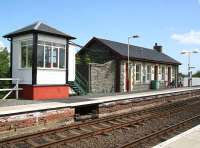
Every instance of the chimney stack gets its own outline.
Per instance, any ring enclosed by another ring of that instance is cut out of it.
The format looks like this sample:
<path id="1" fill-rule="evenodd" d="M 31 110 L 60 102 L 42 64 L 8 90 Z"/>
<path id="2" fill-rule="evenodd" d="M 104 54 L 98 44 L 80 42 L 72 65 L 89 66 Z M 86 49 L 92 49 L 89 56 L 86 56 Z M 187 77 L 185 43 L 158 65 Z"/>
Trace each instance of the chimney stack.
<path id="1" fill-rule="evenodd" d="M 161 46 L 156 43 L 155 44 L 153 48 L 155 50 L 161 53 L 162 53 L 162 46 Z"/>

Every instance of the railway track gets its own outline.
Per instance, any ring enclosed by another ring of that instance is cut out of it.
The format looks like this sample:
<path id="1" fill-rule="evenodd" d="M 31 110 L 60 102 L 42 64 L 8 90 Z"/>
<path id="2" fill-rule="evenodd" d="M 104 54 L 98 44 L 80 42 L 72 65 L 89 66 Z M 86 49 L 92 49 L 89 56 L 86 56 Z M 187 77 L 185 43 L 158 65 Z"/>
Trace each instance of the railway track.
<path id="1" fill-rule="evenodd" d="M 194 99 L 187 100 L 179 102 L 173 103 L 168 103 L 168 104 L 153 108 L 142 111 L 135 112 L 122 115 L 116 115 L 112 117 L 103 118 L 77 124 L 66 127 L 59 128 L 52 130 L 46 131 L 39 133 L 31 134 L 0 141 L 0 147 L 4 148 L 5 147 L 13 147 L 11 148 L 17 147 L 21 148 L 38 147 L 55 147 L 58 145 L 63 144 L 67 146 L 69 143 L 69 146 L 71 142 L 75 142 L 81 139 L 84 139 L 95 136 L 95 135 L 106 134 L 114 130 L 115 130 L 131 126 L 132 127 L 140 125 L 149 120 L 162 117 L 171 114 L 182 111 L 183 110 L 190 110 L 194 108 L 192 106 L 196 105 L 197 103 L 200 104 L 200 102 L 198 98 L 194 98 Z"/>
<path id="2" fill-rule="evenodd" d="M 166 139 L 166 135 L 170 133 L 171 134 L 173 134 L 174 131 L 177 135 L 177 132 L 179 132 L 180 128 L 184 128 L 187 124 L 191 124 L 191 122 L 194 122 L 196 120 L 200 120 L 200 115 L 196 115 L 196 116 L 185 120 L 170 126 L 163 129 L 162 129 L 155 131 L 148 135 L 142 137 L 138 139 L 136 139 L 124 145 L 119 147 L 120 148 L 125 148 L 136 147 L 137 145 L 141 145 L 148 141 L 154 139 L 152 138 L 157 138 L 162 139 L 162 137 L 164 137 L 163 139 Z"/>

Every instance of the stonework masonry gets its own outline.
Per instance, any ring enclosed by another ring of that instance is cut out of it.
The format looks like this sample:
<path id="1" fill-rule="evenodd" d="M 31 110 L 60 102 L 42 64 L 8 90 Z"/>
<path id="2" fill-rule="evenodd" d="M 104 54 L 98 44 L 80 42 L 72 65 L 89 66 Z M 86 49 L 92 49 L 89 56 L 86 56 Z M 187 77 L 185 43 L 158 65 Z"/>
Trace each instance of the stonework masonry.
<path id="1" fill-rule="evenodd" d="M 154 80 L 154 71 L 155 66 L 158 66 L 158 79 L 160 82 L 160 89 L 162 89 L 167 88 L 167 84 L 173 80 L 177 80 L 177 75 L 178 71 L 176 66 L 164 64 L 151 63 L 147 62 L 137 61 L 130 61 L 129 67 L 130 75 L 130 79 L 131 85 L 129 85 L 129 88 L 131 88 L 131 91 L 134 92 L 146 91 L 151 89 L 151 80 L 152 80 Z M 123 60 L 120 65 L 121 66 L 120 71 L 120 91 L 123 92 L 127 92 L 126 87 L 126 65 L 127 61 Z M 135 75 L 136 68 L 136 64 L 137 64 L 141 65 L 140 74 L 140 80 L 138 81 L 136 81 L 136 73 Z M 147 78 L 147 65 L 150 65 L 151 68 L 150 77 L 152 79 L 148 81 Z M 171 70 L 170 80 L 169 81 L 168 74 L 168 68 L 172 69 Z M 164 77 L 162 80 L 162 68 L 164 68 Z"/>
<path id="2" fill-rule="evenodd" d="M 113 93 L 115 90 L 115 63 L 114 61 L 110 61 L 104 64 L 95 64 L 97 63 L 90 64 L 90 82 L 90 92 L 93 93 Z"/>
<path id="3" fill-rule="evenodd" d="M 125 113 L 139 110 L 147 108 L 161 105 L 170 101 L 179 101 L 183 100 L 197 98 L 197 100 L 200 96 L 200 90 L 194 90 L 196 91 L 191 91 L 179 92 L 171 94 L 167 94 L 152 96 L 142 97 L 140 98 L 128 99 L 117 101 L 110 102 L 99 104 L 98 111 L 98 116 L 101 117 L 109 116 L 111 115 Z"/>

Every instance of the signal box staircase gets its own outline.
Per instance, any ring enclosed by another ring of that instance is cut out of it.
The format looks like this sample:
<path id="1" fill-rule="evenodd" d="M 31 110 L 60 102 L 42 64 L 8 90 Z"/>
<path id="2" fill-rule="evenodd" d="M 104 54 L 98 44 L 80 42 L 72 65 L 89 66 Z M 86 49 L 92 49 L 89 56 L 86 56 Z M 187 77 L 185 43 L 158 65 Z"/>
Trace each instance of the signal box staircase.
<path id="1" fill-rule="evenodd" d="M 69 85 L 73 90 L 76 94 L 77 95 L 85 95 L 89 92 L 89 88 L 88 81 L 82 76 L 81 75 L 79 72 L 76 72 L 75 79 L 75 81 L 69 81 L 68 83 Z"/>

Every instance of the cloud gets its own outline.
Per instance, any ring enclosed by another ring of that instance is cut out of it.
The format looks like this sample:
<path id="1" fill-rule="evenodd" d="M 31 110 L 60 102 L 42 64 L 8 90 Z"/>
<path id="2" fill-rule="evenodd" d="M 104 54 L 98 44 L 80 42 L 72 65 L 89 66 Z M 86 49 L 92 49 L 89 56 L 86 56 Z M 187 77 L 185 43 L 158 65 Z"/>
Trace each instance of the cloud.
<path id="1" fill-rule="evenodd" d="M 193 44 L 200 45 L 200 31 L 196 31 L 192 30 L 189 32 L 181 34 L 173 33 L 171 36 L 171 38 L 177 41 L 178 43 L 183 44 Z"/>

